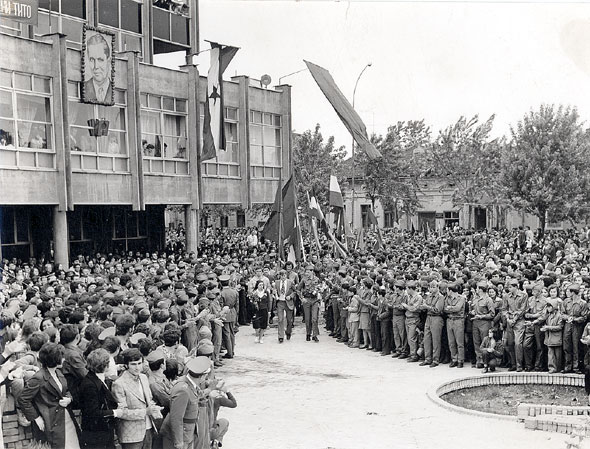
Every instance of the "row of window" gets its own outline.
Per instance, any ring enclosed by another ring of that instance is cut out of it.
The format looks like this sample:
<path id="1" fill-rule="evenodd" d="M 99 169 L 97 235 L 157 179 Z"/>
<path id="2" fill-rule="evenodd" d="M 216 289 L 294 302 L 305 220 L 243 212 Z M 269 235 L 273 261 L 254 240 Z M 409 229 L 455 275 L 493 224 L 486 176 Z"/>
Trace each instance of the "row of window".
<path id="1" fill-rule="evenodd" d="M 47 77 L 0 70 L 0 166 L 39 168 L 55 168 L 55 163 L 51 79 Z M 79 170 L 128 172 L 129 145 L 128 141 L 126 91 L 115 89 L 114 94 L 115 105 L 111 107 L 80 103 L 80 82 L 68 82 L 69 135 L 72 169 Z M 150 173 L 185 175 L 189 173 L 188 158 L 187 100 L 164 96 L 142 93 L 140 99 L 141 144 L 143 157 L 144 171 Z M 250 111 L 250 161 L 252 177 L 278 179 L 280 175 L 282 144 L 281 115 Z M 238 108 L 225 107 L 225 124 L 226 148 L 218 151 L 215 159 L 203 163 L 203 174 L 207 176 L 224 177 L 240 177 L 240 145 Z M 99 118 L 109 121 L 109 131 L 107 136 L 92 136 L 91 118 Z M 201 136 L 204 117 L 204 104 L 201 104 Z"/>
<path id="2" fill-rule="evenodd" d="M 115 32 L 118 51 L 137 51 L 142 52 L 142 41 L 144 6 L 144 0 L 97 0 L 97 10 L 99 26 Z M 82 28 L 87 19 L 86 0 L 39 0 L 38 24 L 34 30 L 35 37 L 56 32 L 65 33 L 69 47 L 80 49 L 82 41 Z M 153 29 L 155 38 L 175 44 L 190 46 L 190 20 L 188 14 L 188 6 L 177 13 L 156 6 L 153 10 Z M 23 27 L 19 23 L 1 18 L 0 23 L 0 30 L 15 35 L 20 35 Z M 151 4 L 151 0 L 145 1 Z"/>

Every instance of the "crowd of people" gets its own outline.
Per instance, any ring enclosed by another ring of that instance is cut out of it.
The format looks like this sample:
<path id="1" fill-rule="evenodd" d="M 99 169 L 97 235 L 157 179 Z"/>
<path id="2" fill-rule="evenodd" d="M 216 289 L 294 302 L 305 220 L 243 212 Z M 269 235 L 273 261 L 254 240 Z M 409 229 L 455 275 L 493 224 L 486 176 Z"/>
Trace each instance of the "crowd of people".
<path id="1" fill-rule="evenodd" d="M 535 233 L 528 229 L 475 231 L 458 228 L 427 234 L 389 229 L 378 236 L 367 232 L 369 250 L 350 250 L 346 256 L 335 254 L 325 240 L 318 246 L 306 241 L 306 261 L 279 262 L 275 245 L 253 229 L 207 229 L 198 253 L 142 253 L 81 255 L 67 269 L 45 260 L 3 260 L 0 287 L 0 381 L 15 399 L 21 426 L 32 426 L 35 439 L 53 448 L 172 448 L 199 448 L 221 447 L 230 422 L 218 416 L 220 407 L 236 407 L 237 401 L 215 371 L 237 355 L 235 333 L 251 324 L 257 345 L 272 342 L 287 346 L 292 337 L 296 316 L 302 316 L 306 341 L 320 343 L 320 313 L 331 336 L 351 348 L 368 350 L 433 369 L 445 363 L 450 368 L 463 368 L 466 364 L 489 373 L 501 367 L 509 370 L 590 373 L 590 332 L 588 299 L 590 295 L 590 246 L 586 229 Z M 266 333 L 272 321 L 278 328 L 271 341 Z"/>

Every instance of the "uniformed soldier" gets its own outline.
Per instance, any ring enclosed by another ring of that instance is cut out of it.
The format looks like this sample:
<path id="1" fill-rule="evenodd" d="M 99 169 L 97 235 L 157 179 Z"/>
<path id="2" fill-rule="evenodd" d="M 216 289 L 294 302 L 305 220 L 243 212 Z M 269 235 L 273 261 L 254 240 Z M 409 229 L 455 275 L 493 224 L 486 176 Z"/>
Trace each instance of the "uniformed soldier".
<path id="1" fill-rule="evenodd" d="M 487 284 L 484 280 L 477 283 L 476 295 L 474 299 L 471 312 L 473 325 L 473 341 L 476 358 L 477 368 L 483 368 L 483 364 L 482 353 L 480 347 L 483 340 L 488 334 L 489 329 L 492 325 L 492 321 L 495 315 L 494 303 L 487 294 Z"/>
<path id="2" fill-rule="evenodd" d="M 465 342 L 464 328 L 465 322 L 465 297 L 460 293 L 461 287 L 459 283 L 453 282 L 448 287 L 449 293 L 445 299 L 444 310 L 447 316 L 447 321 L 446 321 L 449 346 L 451 354 L 451 362 L 449 367 L 454 367 L 463 368 L 464 364 L 465 352 L 464 348 Z"/>
<path id="3" fill-rule="evenodd" d="M 439 289 L 437 280 L 431 280 L 429 287 L 429 293 L 424 299 L 422 309 L 426 311 L 427 315 L 424 330 L 424 342 L 425 360 L 419 364 L 422 366 L 428 365 L 433 368 L 439 365 L 441 352 L 443 320 L 442 316 L 444 305 L 444 298 Z"/>
<path id="4" fill-rule="evenodd" d="M 407 358 L 409 353 L 405 321 L 405 309 L 403 305 L 405 302 L 405 284 L 403 280 L 399 279 L 394 282 L 395 290 L 391 295 L 392 324 L 395 349 L 392 357 L 403 359 Z"/>
<path id="5" fill-rule="evenodd" d="M 564 373 L 570 373 L 574 371 L 581 374 L 580 365 L 580 341 L 587 315 L 587 305 L 578 295 L 580 287 L 578 284 L 570 284 L 566 290 L 566 298 L 562 304 L 563 311 L 562 316 L 565 321 L 563 336 L 563 349 L 565 356 L 565 360 Z"/>
<path id="6" fill-rule="evenodd" d="M 205 400 L 204 394 L 199 386 L 201 382 L 211 371 L 211 360 L 207 357 L 201 356 L 190 359 L 186 366 L 187 374 L 181 378 L 172 388 L 170 395 L 170 412 L 163 422 L 161 432 L 163 436 L 163 445 L 164 449 L 192 449 L 195 437 L 199 406 L 199 401 Z"/>
<path id="7" fill-rule="evenodd" d="M 422 296 L 416 292 L 417 282 L 412 280 L 407 283 L 407 293 L 406 302 L 402 303 L 402 305 L 405 310 L 405 318 L 406 330 L 409 346 L 409 357 L 408 362 L 416 362 L 419 360 L 417 350 L 418 352 L 418 326 L 420 319 L 420 312 L 423 301 Z"/>
<path id="8" fill-rule="evenodd" d="M 524 340 L 525 368 L 526 371 L 543 371 L 543 333 L 541 329 L 541 324 L 533 322 L 543 315 L 546 304 L 546 299 L 542 295 L 542 287 L 536 284 L 533 288 L 533 296 L 528 301 L 527 311 L 524 316 L 528 323 L 525 323 L 526 327 Z M 533 347 L 535 348 L 533 352 Z"/>
<path id="9" fill-rule="evenodd" d="M 508 280 L 508 292 L 505 296 L 505 305 L 504 305 L 506 317 L 506 337 L 509 355 L 511 360 L 511 371 L 515 368 L 517 372 L 522 372 L 525 363 L 524 356 L 524 346 L 525 324 L 524 316 L 528 307 L 528 297 L 525 292 L 519 290 L 519 281 L 515 279 Z"/>

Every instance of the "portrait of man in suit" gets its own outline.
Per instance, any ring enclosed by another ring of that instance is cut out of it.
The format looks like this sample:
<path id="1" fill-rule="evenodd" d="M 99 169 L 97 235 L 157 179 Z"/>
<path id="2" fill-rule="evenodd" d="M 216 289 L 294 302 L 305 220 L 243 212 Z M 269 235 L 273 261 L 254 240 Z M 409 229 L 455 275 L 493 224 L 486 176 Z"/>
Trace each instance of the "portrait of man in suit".
<path id="1" fill-rule="evenodd" d="M 85 50 L 82 57 L 84 61 L 83 68 L 83 78 L 82 101 L 84 102 L 108 105 L 114 104 L 113 91 L 114 78 L 113 77 L 113 62 L 112 58 L 113 36 L 106 32 L 85 28 Z"/>

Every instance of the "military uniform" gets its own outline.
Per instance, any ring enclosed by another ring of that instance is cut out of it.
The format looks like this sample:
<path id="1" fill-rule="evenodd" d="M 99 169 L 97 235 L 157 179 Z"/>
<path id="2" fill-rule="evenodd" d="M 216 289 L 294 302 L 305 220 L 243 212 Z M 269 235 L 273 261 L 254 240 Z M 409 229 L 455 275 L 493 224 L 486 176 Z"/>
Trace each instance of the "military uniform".
<path id="1" fill-rule="evenodd" d="M 579 287 L 575 285 L 573 290 L 571 286 L 567 288 L 574 292 L 572 296 L 565 299 L 562 306 L 563 312 L 563 317 L 565 321 L 563 335 L 563 349 L 565 357 L 565 362 L 564 371 L 569 372 L 580 369 L 580 339 L 583 332 L 587 314 L 587 304 L 576 294 Z"/>
<path id="2" fill-rule="evenodd" d="M 478 369 L 483 367 L 482 351 L 480 347 L 484 337 L 488 336 L 488 332 L 492 325 L 492 321 L 495 315 L 494 303 L 487 294 L 483 293 L 484 294 L 477 294 L 473 302 L 472 309 L 473 316 L 479 316 L 479 318 L 473 320 L 473 341 Z M 478 285 L 478 289 L 480 289 L 482 285 Z"/>
<path id="3" fill-rule="evenodd" d="M 524 345 L 525 365 L 527 371 L 543 371 L 543 333 L 541 330 L 541 325 L 537 323 L 531 323 L 525 328 Z M 528 302 L 527 312 L 525 314 L 525 319 L 530 320 L 535 320 L 543 314 L 546 304 L 546 300 L 540 296 L 530 298 Z M 535 347 L 534 352 L 532 347 Z"/>
<path id="4" fill-rule="evenodd" d="M 464 315 L 465 317 L 465 297 L 456 292 L 450 291 L 445 300 L 444 311 L 447 315 L 447 321 L 446 321 L 449 346 L 451 354 L 451 367 L 457 366 L 462 367 L 464 362 L 465 354 Z"/>
<path id="5" fill-rule="evenodd" d="M 405 310 L 403 306 L 405 302 L 405 293 L 402 289 L 404 285 L 403 281 L 395 281 L 396 291 L 391 294 L 392 325 L 394 342 L 395 346 L 394 357 L 407 358 L 409 352 L 405 321 Z"/>
<path id="6" fill-rule="evenodd" d="M 420 310 L 423 300 L 421 295 L 414 291 L 413 293 L 408 292 L 405 304 L 405 318 L 406 330 L 410 352 L 408 362 L 414 362 L 418 361 L 418 335 L 417 331 L 420 320 Z M 415 288 L 416 286 L 415 280 L 408 283 L 408 288 Z"/>
<path id="7" fill-rule="evenodd" d="M 440 363 L 440 359 L 442 340 L 443 319 L 442 315 L 444 306 L 444 297 L 438 290 L 433 294 L 424 296 L 424 304 L 427 315 L 424 330 L 424 345 L 425 357 L 424 364 L 428 364 L 432 366 L 436 366 Z"/>

